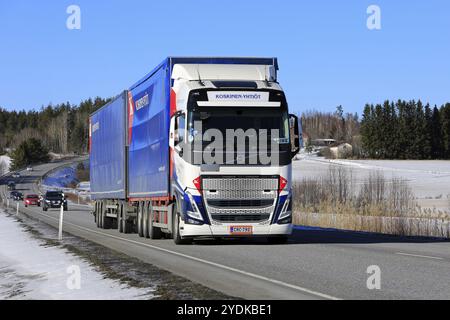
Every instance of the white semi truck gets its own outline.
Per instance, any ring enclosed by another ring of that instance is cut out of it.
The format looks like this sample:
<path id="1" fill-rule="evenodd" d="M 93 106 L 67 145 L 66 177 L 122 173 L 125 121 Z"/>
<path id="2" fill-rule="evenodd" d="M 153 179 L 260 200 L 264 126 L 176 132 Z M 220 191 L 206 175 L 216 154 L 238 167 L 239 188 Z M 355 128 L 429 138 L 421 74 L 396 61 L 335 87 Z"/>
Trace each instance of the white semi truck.
<path id="1" fill-rule="evenodd" d="M 111 102 L 93 114 L 90 119 L 90 145 L 91 191 L 95 204 L 94 213 L 98 228 L 116 228 L 121 232 L 138 232 L 140 236 L 149 238 L 172 237 L 177 244 L 190 243 L 194 238 L 253 237 L 265 237 L 272 242 L 285 242 L 292 231 L 292 159 L 300 150 L 301 136 L 297 117 L 289 114 L 285 95 L 277 80 L 277 58 L 211 58 L 173 57 L 166 59 L 151 72 Z"/>

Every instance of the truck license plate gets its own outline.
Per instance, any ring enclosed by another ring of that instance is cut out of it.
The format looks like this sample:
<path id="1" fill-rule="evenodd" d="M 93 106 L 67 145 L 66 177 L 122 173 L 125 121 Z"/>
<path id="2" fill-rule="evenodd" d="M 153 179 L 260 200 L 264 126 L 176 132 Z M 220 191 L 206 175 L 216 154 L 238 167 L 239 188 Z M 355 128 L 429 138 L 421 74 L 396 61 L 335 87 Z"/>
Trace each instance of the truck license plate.
<path id="1" fill-rule="evenodd" d="M 249 235 L 253 233 L 253 227 L 251 226 L 230 226 L 230 234 L 233 235 Z"/>

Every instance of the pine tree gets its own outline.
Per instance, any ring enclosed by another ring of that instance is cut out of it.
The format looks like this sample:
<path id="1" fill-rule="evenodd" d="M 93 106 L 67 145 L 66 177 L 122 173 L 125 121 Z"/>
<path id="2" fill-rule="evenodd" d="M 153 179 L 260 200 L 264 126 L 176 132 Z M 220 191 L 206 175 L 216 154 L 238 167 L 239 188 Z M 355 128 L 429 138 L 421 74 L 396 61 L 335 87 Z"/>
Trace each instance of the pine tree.
<path id="1" fill-rule="evenodd" d="M 443 154 L 443 135 L 442 126 L 439 109 L 435 106 L 433 110 L 432 117 L 432 150 L 431 154 L 433 159 L 438 159 L 442 158 Z"/>
<path id="2" fill-rule="evenodd" d="M 373 140 L 373 121 L 372 117 L 373 111 L 373 105 L 366 104 L 363 113 L 361 123 L 361 139 L 362 143 L 363 153 L 370 157 L 374 157 Z"/>
<path id="3" fill-rule="evenodd" d="M 450 103 L 448 103 L 441 107 L 440 111 L 442 124 L 443 138 L 443 155 L 446 159 L 450 159 Z"/>
<path id="4" fill-rule="evenodd" d="M 428 103 L 425 107 L 424 117 L 425 119 L 425 126 L 424 139 L 423 154 L 423 158 L 426 159 L 431 159 L 432 157 L 432 133 L 433 129 L 432 124 L 432 112 L 429 104 Z"/>

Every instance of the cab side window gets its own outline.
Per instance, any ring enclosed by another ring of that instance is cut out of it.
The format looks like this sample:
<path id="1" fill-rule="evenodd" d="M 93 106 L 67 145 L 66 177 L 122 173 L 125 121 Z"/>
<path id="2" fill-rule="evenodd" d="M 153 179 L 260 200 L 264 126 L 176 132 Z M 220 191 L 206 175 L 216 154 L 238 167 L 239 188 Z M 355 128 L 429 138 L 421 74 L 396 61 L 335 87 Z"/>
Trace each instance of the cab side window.
<path id="1" fill-rule="evenodd" d="M 178 136 L 178 140 L 176 144 L 179 144 L 185 141 L 185 116 L 183 115 L 181 115 L 177 117 L 176 122 L 176 128 Z"/>

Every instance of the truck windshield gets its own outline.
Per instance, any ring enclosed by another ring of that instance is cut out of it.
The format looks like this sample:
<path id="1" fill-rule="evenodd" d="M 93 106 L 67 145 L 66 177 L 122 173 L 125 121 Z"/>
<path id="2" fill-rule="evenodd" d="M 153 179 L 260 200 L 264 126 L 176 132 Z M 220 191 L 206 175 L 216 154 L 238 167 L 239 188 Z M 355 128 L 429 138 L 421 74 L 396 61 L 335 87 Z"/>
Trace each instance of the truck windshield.
<path id="1" fill-rule="evenodd" d="M 266 131 L 269 139 L 276 139 L 277 143 L 284 144 L 289 143 L 289 124 L 287 111 L 276 108 L 269 108 L 265 107 L 259 108 L 252 107 L 234 108 L 197 108 L 191 111 L 188 115 L 188 135 L 192 136 L 199 133 L 196 124 L 201 123 L 201 129 L 203 134 L 207 135 L 208 130 L 213 129 L 219 130 L 225 138 L 228 138 L 226 134 L 228 129 L 235 131 L 241 129 L 245 131 L 253 128 L 258 134 L 262 129 Z M 273 130 L 278 130 L 278 136 L 272 136 Z"/>

